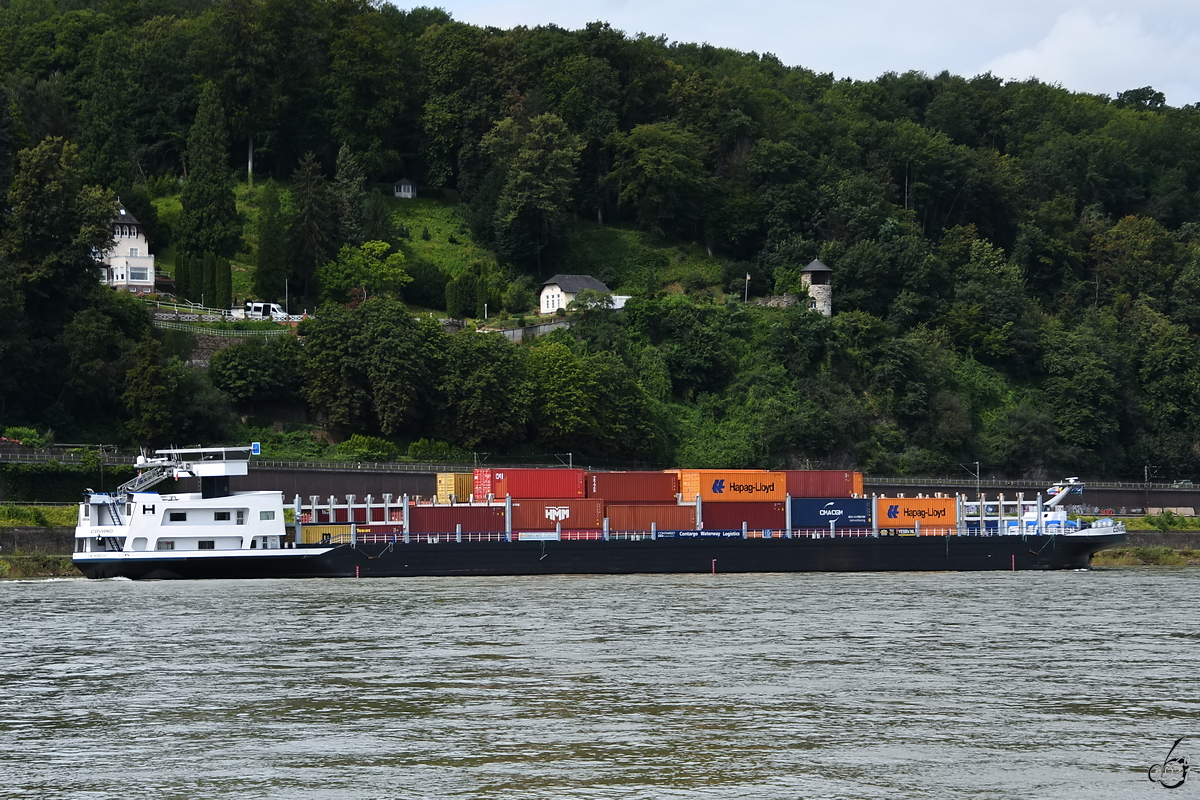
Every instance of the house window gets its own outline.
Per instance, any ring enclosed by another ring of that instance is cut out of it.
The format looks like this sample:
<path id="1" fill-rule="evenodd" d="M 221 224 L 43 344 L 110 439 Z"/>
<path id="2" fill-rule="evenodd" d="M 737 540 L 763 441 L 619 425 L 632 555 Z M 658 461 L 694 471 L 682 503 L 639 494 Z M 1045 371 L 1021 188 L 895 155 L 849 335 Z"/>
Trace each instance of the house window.
<path id="1" fill-rule="evenodd" d="M 185 522 L 187 518 L 186 512 L 169 512 L 168 518 L 170 522 Z"/>
<path id="2" fill-rule="evenodd" d="M 198 543 L 198 549 L 203 550 L 215 550 L 215 540 L 200 540 Z"/>
<path id="3" fill-rule="evenodd" d="M 275 520 L 275 511 L 271 510 L 269 511 L 260 511 L 260 520 Z"/>
<path id="4" fill-rule="evenodd" d="M 230 512 L 226 511 L 218 511 L 214 513 L 214 520 L 217 521 L 226 521 L 226 522 L 230 520 Z"/>
<path id="5" fill-rule="evenodd" d="M 145 282 L 149 280 L 149 272 L 148 268 L 130 268 L 130 281 Z"/>
<path id="6" fill-rule="evenodd" d="M 156 544 L 156 550 L 161 551 L 173 551 L 175 548 L 175 542 L 172 540 L 158 540 Z"/>
<path id="7" fill-rule="evenodd" d="M 139 257 L 140 253 L 138 247 L 130 247 L 128 255 L 131 257 Z"/>

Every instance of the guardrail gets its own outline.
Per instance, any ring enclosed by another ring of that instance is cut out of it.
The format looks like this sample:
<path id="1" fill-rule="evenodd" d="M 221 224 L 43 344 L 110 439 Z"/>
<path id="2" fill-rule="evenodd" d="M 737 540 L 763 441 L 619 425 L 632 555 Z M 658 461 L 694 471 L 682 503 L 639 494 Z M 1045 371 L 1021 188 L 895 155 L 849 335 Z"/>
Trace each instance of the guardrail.
<path id="1" fill-rule="evenodd" d="M 236 337 L 240 338 L 260 336 L 268 336 L 287 335 L 292 333 L 291 328 L 281 327 L 274 329 L 250 329 L 240 330 L 220 329 L 158 319 L 157 314 L 152 326 L 161 329 L 176 330 L 220 337 Z"/>

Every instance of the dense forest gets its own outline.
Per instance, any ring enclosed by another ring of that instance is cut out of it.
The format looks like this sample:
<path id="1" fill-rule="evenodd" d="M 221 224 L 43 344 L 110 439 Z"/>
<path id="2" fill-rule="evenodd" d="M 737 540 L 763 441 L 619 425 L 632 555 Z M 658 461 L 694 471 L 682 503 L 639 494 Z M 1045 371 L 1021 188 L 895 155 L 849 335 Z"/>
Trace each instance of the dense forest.
<path id="1" fill-rule="evenodd" d="M 1151 86 L 1100 97 L 1037 82 L 897 71 L 870 81 L 841 80 L 763 55 L 625 34 L 599 22 L 582 29 L 471 27 L 438 10 L 353 0 L 0 0 L 0 317 L 0 423 L 71 441 L 167 444 L 286 436 L 318 426 L 373 453 L 523 459 L 568 452 L 599 462 L 741 467 L 857 467 L 876 473 L 941 474 L 978 460 L 989 473 L 1191 477 L 1200 458 L 1200 108 L 1171 108 Z M 187 339 L 154 329 L 144 302 L 100 287 L 92 265 L 107 245 L 117 196 L 142 222 L 182 293 L 238 300 L 228 262 L 242 263 L 253 295 L 316 309 L 295 336 L 254 339 L 216 353 L 207 370 L 185 367 Z M 482 317 L 484 304 L 517 318 L 533 309 L 536 286 L 558 272 L 593 274 L 630 299 L 620 312 L 596 296 L 571 309 L 572 326 L 519 346 L 496 334 L 447 333 L 435 316 Z M 418 254 L 430 230 L 407 227 L 378 189 L 402 176 L 415 181 L 424 200 L 452 208 L 462 226 L 447 239 L 476 255 L 443 261 Z M 832 269 L 834 315 L 754 304 L 754 298 L 804 292 L 799 271 L 816 257 Z M 624 248 L 588 247 L 605 232 L 622 232 Z"/>

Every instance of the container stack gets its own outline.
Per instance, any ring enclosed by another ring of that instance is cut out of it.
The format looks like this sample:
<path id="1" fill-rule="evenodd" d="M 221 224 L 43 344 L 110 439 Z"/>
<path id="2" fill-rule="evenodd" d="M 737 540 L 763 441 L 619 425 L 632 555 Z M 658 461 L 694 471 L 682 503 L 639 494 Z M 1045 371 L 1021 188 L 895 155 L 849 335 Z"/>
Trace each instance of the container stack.
<path id="1" fill-rule="evenodd" d="M 843 470 L 667 470 L 660 472 L 602 472 L 577 469 L 487 468 L 468 473 L 442 473 L 437 476 L 437 503 L 409 502 L 406 521 L 400 508 L 392 508 L 387 523 L 413 534 L 456 532 L 523 534 L 560 533 L 566 538 L 599 538 L 604 530 L 617 533 L 647 533 L 653 531 L 753 531 L 757 536 L 789 531 L 819 535 L 871 532 L 878 519 L 878 528 L 908 531 L 919 518 L 926 527 L 954 525 L 955 511 L 953 499 L 903 499 L 874 502 L 862 497 L 863 473 Z M 359 519 L 332 509 L 314 522 L 351 522 Z"/>

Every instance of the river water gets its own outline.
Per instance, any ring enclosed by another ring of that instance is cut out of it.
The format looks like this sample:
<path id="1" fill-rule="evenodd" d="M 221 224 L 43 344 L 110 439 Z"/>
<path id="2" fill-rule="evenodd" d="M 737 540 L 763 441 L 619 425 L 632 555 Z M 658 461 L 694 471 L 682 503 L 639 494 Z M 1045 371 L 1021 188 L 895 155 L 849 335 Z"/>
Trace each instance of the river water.
<path id="1" fill-rule="evenodd" d="M 53 580 L 0 582 L 0 798 L 750 798 L 1160 798 L 1146 771 L 1182 735 L 1180 750 L 1200 761 L 1200 633 L 1195 612 L 1200 569 L 1129 568 L 1060 573 L 842 574 L 177 582 Z M 1172 797 L 1200 792 L 1198 775 Z"/>

